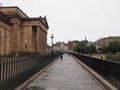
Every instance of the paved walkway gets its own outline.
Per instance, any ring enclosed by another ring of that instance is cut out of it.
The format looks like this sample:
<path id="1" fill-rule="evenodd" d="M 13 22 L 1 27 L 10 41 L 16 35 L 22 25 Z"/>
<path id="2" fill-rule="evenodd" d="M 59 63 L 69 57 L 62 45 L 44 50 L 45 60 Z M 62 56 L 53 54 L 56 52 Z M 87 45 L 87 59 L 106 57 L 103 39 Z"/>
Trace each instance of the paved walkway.
<path id="1" fill-rule="evenodd" d="M 36 79 L 23 90 L 107 90 L 85 69 L 70 56 L 64 55 L 62 61 L 60 58 L 49 68 L 44 72 Z"/>

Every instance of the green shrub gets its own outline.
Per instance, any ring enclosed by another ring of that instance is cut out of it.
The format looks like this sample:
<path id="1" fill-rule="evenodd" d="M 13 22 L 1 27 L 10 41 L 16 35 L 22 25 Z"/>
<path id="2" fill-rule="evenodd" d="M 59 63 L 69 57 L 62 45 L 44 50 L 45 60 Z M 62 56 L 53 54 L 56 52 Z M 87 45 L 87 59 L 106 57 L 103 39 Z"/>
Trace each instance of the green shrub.
<path id="1" fill-rule="evenodd" d="M 114 54 L 108 53 L 106 56 L 107 61 L 108 60 L 111 60 L 120 62 L 120 54 Z"/>

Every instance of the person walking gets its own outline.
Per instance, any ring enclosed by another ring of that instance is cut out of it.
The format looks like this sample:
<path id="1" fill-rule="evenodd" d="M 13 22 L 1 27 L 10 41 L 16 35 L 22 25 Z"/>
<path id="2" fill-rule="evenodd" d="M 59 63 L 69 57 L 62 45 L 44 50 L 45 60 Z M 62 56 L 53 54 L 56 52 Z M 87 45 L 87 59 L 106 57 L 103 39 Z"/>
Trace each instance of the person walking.
<path id="1" fill-rule="evenodd" d="M 60 56 L 61 60 L 63 59 L 63 55 Z"/>

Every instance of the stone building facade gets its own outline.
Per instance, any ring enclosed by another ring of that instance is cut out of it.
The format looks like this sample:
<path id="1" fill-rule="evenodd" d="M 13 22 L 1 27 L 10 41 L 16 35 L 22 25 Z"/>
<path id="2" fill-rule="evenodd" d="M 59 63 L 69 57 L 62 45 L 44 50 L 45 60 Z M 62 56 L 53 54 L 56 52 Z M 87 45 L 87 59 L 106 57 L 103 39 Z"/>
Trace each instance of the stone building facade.
<path id="1" fill-rule="evenodd" d="M 49 27 L 45 16 L 44 18 L 41 17 L 35 18 L 31 18 L 27 16 L 24 12 L 17 7 L 0 7 L 0 55 L 8 55 L 14 53 L 22 53 L 26 52 L 31 53 L 43 53 L 47 52 L 47 31 Z"/>
<path id="2" fill-rule="evenodd" d="M 55 42 L 57 43 L 53 44 L 53 51 L 58 51 L 67 52 L 68 50 L 68 44 L 64 42 Z"/>
<path id="3" fill-rule="evenodd" d="M 120 41 L 120 36 L 108 36 L 110 37 L 101 38 L 93 43 L 95 44 L 97 51 L 100 47 L 101 48 L 105 46 L 108 46 L 109 44 L 109 42 L 114 41 Z"/>

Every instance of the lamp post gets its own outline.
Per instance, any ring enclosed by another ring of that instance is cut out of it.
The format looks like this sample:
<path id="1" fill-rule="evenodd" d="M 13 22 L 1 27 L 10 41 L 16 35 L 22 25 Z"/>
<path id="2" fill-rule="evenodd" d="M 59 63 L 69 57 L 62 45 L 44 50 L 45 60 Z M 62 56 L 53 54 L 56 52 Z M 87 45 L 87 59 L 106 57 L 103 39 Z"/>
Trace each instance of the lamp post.
<path id="1" fill-rule="evenodd" d="M 52 49 L 51 51 L 52 57 L 53 60 L 53 41 L 54 37 L 52 33 L 51 35 L 51 39 Z"/>

